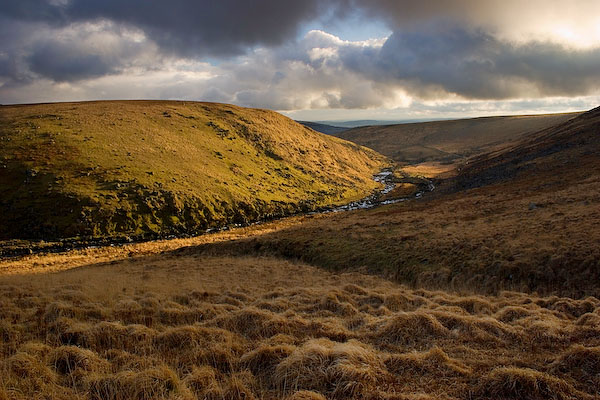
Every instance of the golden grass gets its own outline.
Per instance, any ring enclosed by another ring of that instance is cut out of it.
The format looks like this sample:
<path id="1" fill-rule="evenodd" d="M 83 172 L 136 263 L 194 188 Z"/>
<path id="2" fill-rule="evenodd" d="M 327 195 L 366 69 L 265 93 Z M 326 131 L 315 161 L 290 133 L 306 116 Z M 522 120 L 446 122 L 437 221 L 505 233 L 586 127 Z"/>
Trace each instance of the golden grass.
<path id="1" fill-rule="evenodd" d="M 76 249 L 55 253 L 45 253 L 42 245 L 40 253 L 22 256 L 0 258 L 0 274 L 35 274 L 61 271 L 88 265 L 92 263 L 100 263 L 129 258 L 148 256 L 176 250 L 187 247 L 201 245 L 210 243 L 231 241 L 252 236 L 257 236 L 280 231 L 300 223 L 307 218 L 299 216 L 247 227 L 236 228 L 227 231 L 187 238 L 148 241 L 117 246 L 105 246 Z M 34 243 L 26 242 L 23 246 L 30 246 Z"/>
<path id="2" fill-rule="evenodd" d="M 345 214 L 315 216 L 277 231 L 231 241 L 202 244 L 188 251 L 194 254 L 258 254 L 297 259 L 332 270 L 356 270 L 375 274 L 413 286 L 493 294 L 505 290 L 584 298 L 589 295 L 600 297 L 600 283 L 597 272 L 600 262 L 600 161 L 588 158 L 569 168 L 541 170 L 532 175 L 525 174 L 514 180 L 457 193 L 443 193 L 443 186 L 422 199 Z M 560 306 L 570 308 L 567 301 Z M 570 310 L 576 314 L 585 310 Z"/>
<path id="3" fill-rule="evenodd" d="M 547 399 L 551 400 L 586 399 L 594 398 L 584 393 L 579 393 L 570 385 L 566 382 L 541 372 L 526 368 L 503 367 L 494 370 L 483 378 L 479 383 L 474 394 L 474 398 L 496 400 L 494 399 L 515 400 L 538 400 Z"/>
<path id="4" fill-rule="evenodd" d="M 600 324 L 600 300 L 591 297 L 583 300 L 508 292 L 491 295 L 461 296 L 450 292 L 408 288 L 377 277 L 357 273 L 330 273 L 299 262 L 259 257 L 208 257 L 175 252 L 140 256 L 50 273 L 2 275 L 0 283 L 0 399 L 283 399 L 306 400 L 341 399 L 592 399 L 600 397 Z"/>

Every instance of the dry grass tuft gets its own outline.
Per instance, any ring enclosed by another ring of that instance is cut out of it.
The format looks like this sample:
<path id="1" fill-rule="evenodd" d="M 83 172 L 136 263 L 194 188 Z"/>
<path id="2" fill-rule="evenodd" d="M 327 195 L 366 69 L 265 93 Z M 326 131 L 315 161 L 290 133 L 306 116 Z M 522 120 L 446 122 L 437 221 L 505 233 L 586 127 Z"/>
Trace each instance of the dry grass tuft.
<path id="1" fill-rule="evenodd" d="M 347 296 L 342 293 L 336 293 L 335 291 L 331 291 L 326 293 L 315 306 L 314 309 L 316 312 L 321 311 L 326 311 L 334 315 L 343 316 L 352 316 L 358 314 L 358 311 L 351 301 Z"/>
<path id="2" fill-rule="evenodd" d="M 553 374 L 561 374 L 570 376 L 582 385 L 594 390 L 596 393 L 600 394 L 600 347 L 586 347 L 579 345 L 575 345 L 569 349 L 564 353 L 551 365 L 550 370 Z"/>
<path id="3" fill-rule="evenodd" d="M 326 397 L 319 393 L 311 391 L 303 390 L 296 392 L 287 398 L 287 400 L 326 400 Z"/>
<path id="4" fill-rule="evenodd" d="M 232 332 L 217 328 L 194 326 L 183 326 L 168 329 L 157 336 L 154 341 L 154 345 L 159 348 L 169 351 L 184 351 L 200 347 L 208 347 L 213 344 L 217 344 L 229 347 L 233 347 L 240 340 Z"/>
<path id="5" fill-rule="evenodd" d="M 519 306 L 508 306 L 503 308 L 496 313 L 496 317 L 499 321 L 506 322 L 513 322 L 520 319 L 530 316 L 533 312 L 523 307 Z"/>
<path id="6" fill-rule="evenodd" d="M 297 318 L 287 318 L 269 311 L 263 310 L 253 307 L 246 307 L 238 311 L 234 312 L 229 315 L 218 318 L 214 323 L 221 327 L 240 334 L 250 339 L 255 339 L 267 338 L 279 334 L 295 334 L 300 335 L 302 331 L 306 331 L 307 327 L 305 322 Z"/>
<path id="7" fill-rule="evenodd" d="M 571 385 L 557 378 L 532 369 L 512 368 L 499 368 L 494 370 L 483 378 L 479 383 L 474 393 L 474 398 L 496 400 L 500 399 L 507 400 L 569 400 L 591 398 L 591 397 L 577 392 Z"/>
<path id="8" fill-rule="evenodd" d="M 458 340 L 465 340 L 472 342 L 495 344 L 518 339 L 515 331 L 503 323 L 491 317 L 478 317 L 467 315 L 454 314 L 446 312 L 435 312 L 434 314 L 444 327 L 450 330 L 452 335 Z"/>
<path id="9" fill-rule="evenodd" d="M 359 342 L 353 340 L 345 343 L 338 343 L 325 339 L 315 339 L 307 342 L 301 347 L 296 350 L 276 367 L 273 379 L 282 392 L 287 393 L 301 389 L 306 389 L 324 393 L 333 398 L 362 397 L 375 389 L 378 382 L 386 376 L 383 364 L 376 352 L 371 348 Z"/>
<path id="10" fill-rule="evenodd" d="M 194 326 L 182 326 L 168 329 L 155 338 L 154 346 L 165 354 L 167 359 L 179 367 L 198 365 L 209 365 L 223 372 L 231 372 L 238 363 L 239 354 L 241 353 L 243 340 L 233 333 L 229 331 L 217 328 Z"/>
<path id="11" fill-rule="evenodd" d="M 57 379 L 56 375 L 38 358 L 32 355 L 22 352 L 20 352 L 15 354 L 6 360 L 5 361 L 5 369 L 14 376 L 21 379 L 33 379 L 34 381 L 52 383 L 56 381 Z"/>
<path id="12" fill-rule="evenodd" d="M 385 361 L 385 365 L 389 371 L 397 374 L 424 375 L 429 374 L 437 376 L 471 376 L 472 370 L 459 361 L 451 358 L 439 347 L 434 347 L 428 351 L 421 353 L 415 352 L 399 354 L 391 354 Z"/>
<path id="13" fill-rule="evenodd" d="M 380 341 L 387 342 L 392 342 L 398 344 L 411 345 L 421 341 L 429 341 L 448 337 L 450 334 L 449 330 L 445 327 L 431 314 L 420 311 L 414 312 L 399 312 L 385 320 L 382 326 L 376 329 L 374 334 Z"/>
<path id="14" fill-rule="evenodd" d="M 114 375 L 96 376 L 89 378 L 89 388 L 90 398 L 96 400 L 119 400 L 174 399 L 190 398 L 189 393 L 182 385 L 176 374 L 169 367 L 163 366 L 137 372 L 125 371 Z"/>
<path id="15" fill-rule="evenodd" d="M 223 391 L 221 385 L 218 380 L 218 371 L 209 366 L 201 366 L 197 367 L 195 366 L 189 374 L 184 379 L 184 383 L 198 398 L 209 399 L 219 399 L 223 398 Z"/>
<path id="16" fill-rule="evenodd" d="M 282 344 L 284 345 L 263 345 L 254 350 L 243 355 L 240 360 L 243 367 L 247 368 L 256 376 L 261 378 L 265 382 L 272 383 L 272 376 L 278 364 L 292 354 L 297 347 L 289 345 Z"/>
<path id="17" fill-rule="evenodd" d="M 392 311 L 414 311 L 423 306 L 427 304 L 427 300 L 420 296 L 416 296 L 405 293 L 399 293 L 395 292 L 385 296 L 384 303 L 383 303 L 386 307 Z"/>
<path id="18" fill-rule="evenodd" d="M 57 372 L 64 375 L 68 375 L 80 372 L 80 371 L 91 372 L 106 372 L 110 366 L 107 361 L 99 358 L 97 354 L 91 351 L 74 346 L 60 346 L 51 351 L 49 355 L 49 362 Z"/>
<path id="19" fill-rule="evenodd" d="M 224 400 L 236 400 L 240 399 L 249 400 L 256 400 L 255 392 L 257 385 L 256 381 L 253 375 L 246 371 L 235 373 L 226 379 L 224 386 L 223 397 Z"/>

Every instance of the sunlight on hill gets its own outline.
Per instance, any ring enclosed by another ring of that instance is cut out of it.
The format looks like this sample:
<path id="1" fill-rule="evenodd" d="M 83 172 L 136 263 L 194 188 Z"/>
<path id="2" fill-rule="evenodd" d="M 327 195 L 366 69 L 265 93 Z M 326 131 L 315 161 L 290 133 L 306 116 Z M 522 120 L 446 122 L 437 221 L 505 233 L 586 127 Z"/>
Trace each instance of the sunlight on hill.
<path id="1" fill-rule="evenodd" d="M 280 216 L 360 199 L 379 186 L 371 179 L 388 161 L 373 151 L 308 129 L 275 112 L 211 103 L 153 101 L 109 102 L 65 103 L 0 107 L 0 142 L 0 190 L 2 210 L 0 218 L 0 238 L 61 238 L 79 236 L 163 235 L 202 232 L 207 229 L 255 221 L 267 217 Z"/>

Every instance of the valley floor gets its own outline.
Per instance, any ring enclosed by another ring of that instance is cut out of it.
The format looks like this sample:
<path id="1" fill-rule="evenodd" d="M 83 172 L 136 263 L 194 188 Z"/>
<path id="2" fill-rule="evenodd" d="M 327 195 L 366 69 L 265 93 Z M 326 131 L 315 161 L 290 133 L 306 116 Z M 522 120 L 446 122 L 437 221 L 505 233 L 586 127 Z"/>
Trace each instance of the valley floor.
<path id="1" fill-rule="evenodd" d="M 159 253 L 176 244 L 152 244 L 89 250 L 60 255 L 32 256 L 23 262 L 38 274 L 10 274 L 7 262 L 0 280 L 0 399 L 52 398 L 57 399 L 349 399 L 592 399 L 600 397 L 600 301 L 593 297 L 577 300 L 504 291 L 495 296 L 464 295 L 410 288 L 377 277 L 358 273 L 333 273 L 296 261 L 265 257 L 211 257 L 183 251 Z M 69 267 L 98 259 L 106 262 L 60 271 L 57 265 Z"/>

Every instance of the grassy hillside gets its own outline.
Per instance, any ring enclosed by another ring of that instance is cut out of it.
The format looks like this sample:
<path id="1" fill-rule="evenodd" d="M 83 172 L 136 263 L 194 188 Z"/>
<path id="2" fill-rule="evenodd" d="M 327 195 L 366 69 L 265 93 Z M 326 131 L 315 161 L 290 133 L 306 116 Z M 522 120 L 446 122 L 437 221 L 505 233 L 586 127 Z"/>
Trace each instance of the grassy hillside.
<path id="1" fill-rule="evenodd" d="M 469 188 L 521 178 L 535 182 L 547 177 L 549 185 L 556 185 L 558 179 L 568 182 L 576 182 L 594 175 L 600 168 L 600 106 L 560 124 L 553 126 L 530 135 L 510 146 L 495 152 L 486 153 L 469 160 L 467 164 L 461 166 L 460 171 L 455 180 L 459 188 Z"/>
<path id="2" fill-rule="evenodd" d="M 480 157 L 461 167 L 457 177 L 423 199 L 354 212 L 300 216 L 208 235 L 0 259 L 0 399 L 212 399 L 285 400 L 365 399 L 596 400 L 600 391 L 600 139 L 600 109 L 535 134 L 513 148 Z M 395 280 L 419 287 L 410 289 Z"/>
<path id="3" fill-rule="evenodd" d="M 387 161 L 375 152 L 345 141 L 318 133 L 272 111 L 241 108 L 224 104 L 154 101 L 115 101 L 106 102 L 66 103 L 0 107 L 0 238 L 58 238 L 62 237 L 192 233 L 231 223 L 243 223 L 263 218 L 360 198 L 378 186 L 371 178 Z"/>
<path id="4" fill-rule="evenodd" d="M 371 148 L 401 163 L 414 163 L 428 161 L 450 161 L 491 150 L 496 146 L 503 145 L 513 140 L 521 138 L 529 134 L 565 121 L 574 117 L 579 113 L 494 117 L 393 125 L 360 127 L 344 131 L 335 135 L 342 138 Z"/>

